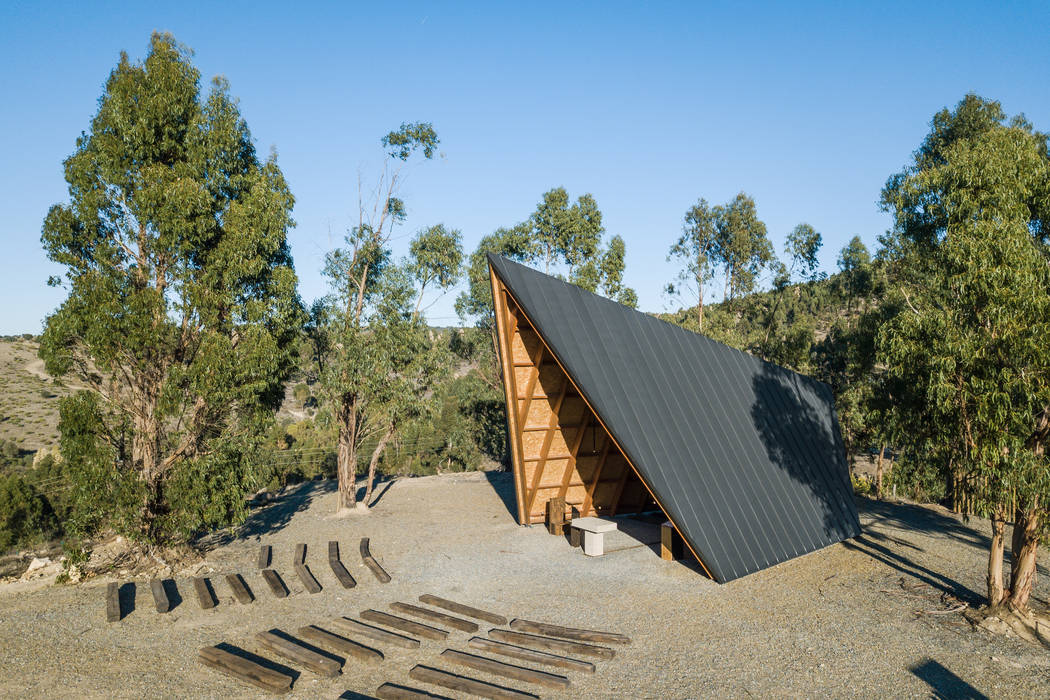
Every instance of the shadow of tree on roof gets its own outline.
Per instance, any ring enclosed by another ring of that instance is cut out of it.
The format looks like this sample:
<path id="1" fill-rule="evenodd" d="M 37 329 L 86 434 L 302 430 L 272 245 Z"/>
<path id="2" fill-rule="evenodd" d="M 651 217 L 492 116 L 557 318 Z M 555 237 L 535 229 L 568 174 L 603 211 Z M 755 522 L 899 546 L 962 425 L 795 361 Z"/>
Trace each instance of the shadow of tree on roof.
<path id="1" fill-rule="evenodd" d="M 770 524 L 781 521 L 794 545 L 814 549 L 858 535 L 860 531 L 857 510 L 847 468 L 844 449 L 838 429 L 831 392 L 825 384 L 769 363 L 761 362 L 761 368 L 754 376 L 752 383 L 754 398 L 751 413 L 753 424 L 775 469 L 762 472 L 766 482 L 755 489 L 769 502 L 754 504 L 757 509 L 767 509 Z"/>

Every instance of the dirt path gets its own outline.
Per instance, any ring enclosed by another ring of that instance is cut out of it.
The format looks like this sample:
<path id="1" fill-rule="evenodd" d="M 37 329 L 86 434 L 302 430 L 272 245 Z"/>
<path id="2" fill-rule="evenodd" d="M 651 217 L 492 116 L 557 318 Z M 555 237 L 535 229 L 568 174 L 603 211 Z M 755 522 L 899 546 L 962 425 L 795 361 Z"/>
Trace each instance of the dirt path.
<path id="1" fill-rule="evenodd" d="M 514 616 L 626 633 L 635 640 L 591 675 L 569 672 L 573 686 L 566 692 L 531 689 L 544 697 L 640 698 L 731 697 L 1049 697 L 1050 655 L 1021 643 L 973 630 L 959 615 L 929 615 L 926 611 L 943 609 L 942 594 L 977 603 L 986 533 L 939 509 L 862 502 L 864 536 L 722 586 L 700 577 L 692 566 L 661 561 L 654 549 L 656 526 L 629 524 L 606 541 L 607 556 L 588 558 L 538 527 L 518 528 L 508 508 L 514 493 L 507 474 L 471 474 L 399 480 L 384 490 L 372 514 L 332 519 L 335 503 L 331 482 L 314 482 L 255 514 L 237 538 L 216 537 L 206 562 L 218 573 L 241 572 L 258 599 L 250 606 L 237 605 L 224 581 L 213 580 L 221 602 L 214 610 L 200 610 L 188 580 L 177 580 L 183 600 L 170 614 L 156 614 L 146 581 L 136 581 L 135 609 L 118 623 L 105 623 L 102 581 L 16 594 L 0 590 L 0 691 L 1 696 L 172 697 L 252 697 L 254 691 L 197 664 L 196 649 L 223 642 L 246 647 L 253 633 L 277 627 L 293 633 L 300 626 L 416 598 L 429 592 Z M 417 662 L 452 669 L 437 658 L 444 647 L 466 649 L 467 633 L 452 632 L 447 644 L 427 641 L 415 652 L 383 648 L 388 658 L 376 667 L 349 663 L 340 678 L 326 679 L 304 671 L 295 682 L 292 697 L 368 697 L 385 681 L 411 685 L 406 672 Z M 293 593 L 284 600 L 275 600 L 254 568 L 259 543 L 273 544 L 274 565 Z M 307 562 L 325 590 L 315 595 L 306 594 L 290 566 L 295 543 L 308 543 Z M 326 562 L 327 540 L 339 539 L 345 563 L 359 585 L 348 591 L 339 587 Z M 374 553 L 394 578 L 380 585 L 356 555 L 358 540 L 369 535 Z M 1050 599 L 1048 562 L 1043 556 L 1036 596 Z"/>

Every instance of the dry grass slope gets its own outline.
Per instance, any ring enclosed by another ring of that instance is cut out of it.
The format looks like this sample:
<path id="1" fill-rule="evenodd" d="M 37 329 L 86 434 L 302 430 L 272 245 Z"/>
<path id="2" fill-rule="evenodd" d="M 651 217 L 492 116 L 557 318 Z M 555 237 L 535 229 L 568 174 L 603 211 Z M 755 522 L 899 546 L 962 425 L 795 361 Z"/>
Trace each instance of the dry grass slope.
<path id="1" fill-rule="evenodd" d="M 13 441 L 26 450 L 36 450 L 56 444 L 58 439 L 58 405 L 59 399 L 75 390 L 76 386 L 68 382 L 57 382 L 48 376 L 38 355 L 39 344 L 34 340 L 19 339 L 15 340 L 0 340 L 0 439 Z"/>

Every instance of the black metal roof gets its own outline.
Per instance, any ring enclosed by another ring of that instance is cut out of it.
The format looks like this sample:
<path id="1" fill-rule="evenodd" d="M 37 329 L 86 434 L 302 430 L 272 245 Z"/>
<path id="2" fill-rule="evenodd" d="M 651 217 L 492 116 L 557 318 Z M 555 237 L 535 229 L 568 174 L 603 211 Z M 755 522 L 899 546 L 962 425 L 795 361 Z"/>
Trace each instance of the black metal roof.
<path id="1" fill-rule="evenodd" d="M 489 264 L 628 458 L 669 518 L 718 582 L 725 582 L 860 534 L 860 527 L 831 392 L 827 385 L 490 253 Z"/>

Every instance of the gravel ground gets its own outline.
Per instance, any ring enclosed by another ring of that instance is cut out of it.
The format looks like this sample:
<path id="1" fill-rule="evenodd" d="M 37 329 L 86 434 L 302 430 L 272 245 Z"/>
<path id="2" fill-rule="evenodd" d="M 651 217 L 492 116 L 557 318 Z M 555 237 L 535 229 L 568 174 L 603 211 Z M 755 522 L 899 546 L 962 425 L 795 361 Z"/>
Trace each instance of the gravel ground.
<path id="1" fill-rule="evenodd" d="M 288 631 L 370 608 L 385 610 L 394 601 L 414 602 L 427 592 L 505 614 L 560 624 L 621 632 L 634 639 L 592 675 L 569 672 L 573 687 L 563 694 L 462 669 L 461 673 L 551 697 L 635 698 L 738 697 L 1050 697 L 1050 653 L 972 627 L 960 614 L 937 614 L 958 599 L 978 605 L 988 526 L 980 521 L 965 522 L 942 509 L 861 500 L 863 536 L 721 586 L 698 575 L 695 565 L 663 562 L 656 552 L 657 526 L 629 520 L 606 539 L 606 557 L 590 558 L 540 527 L 518 528 L 511 514 L 513 487 L 508 475 L 489 473 L 388 481 L 373 512 L 334 519 L 335 497 L 330 481 L 305 484 L 255 514 L 237 536 L 217 536 L 206 561 L 216 574 L 241 572 L 258 599 L 249 606 L 237 605 L 223 579 L 212 580 L 221 603 L 212 610 L 200 610 L 190 580 L 176 579 L 183 601 L 168 614 L 155 613 L 147 581 L 137 581 L 134 610 L 117 623 L 104 622 L 105 579 L 32 591 L 0 586 L 0 695 L 7 697 L 253 697 L 254 690 L 200 665 L 195 658 L 199 647 L 226 642 L 250 650 L 253 633 L 274 628 Z M 418 686 L 406 673 L 416 662 L 456 670 L 437 658 L 445 647 L 465 649 L 469 634 L 453 631 L 447 643 L 426 641 L 414 652 L 382 647 L 387 660 L 371 667 L 350 660 L 340 678 L 326 679 L 304 670 L 294 683 L 292 697 L 369 697 L 383 681 Z M 274 599 L 254 566 L 259 543 L 274 545 L 274 564 L 293 593 L 283 600 Z M 290 566 L 295 543 L 308 543 L 307 562 L 325 590 L 307 594 Z M 359 583 L 353 590 L 341 589 L 327 565 L 327 541 L 339 539 L 345 564 Z M 371 538 L 372 550 L 394 579 L 381 585 L 360 562 L 356 546 L 363 535 Z M 1048 561 L 1044 551 L 1036 593 L 1040 606 L 1050 597 Z"/>

